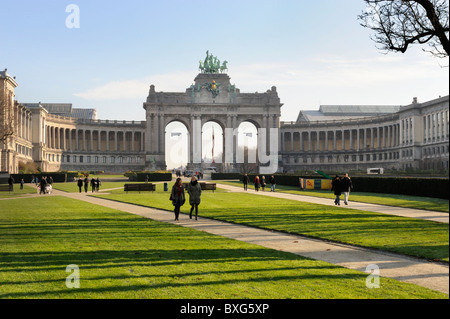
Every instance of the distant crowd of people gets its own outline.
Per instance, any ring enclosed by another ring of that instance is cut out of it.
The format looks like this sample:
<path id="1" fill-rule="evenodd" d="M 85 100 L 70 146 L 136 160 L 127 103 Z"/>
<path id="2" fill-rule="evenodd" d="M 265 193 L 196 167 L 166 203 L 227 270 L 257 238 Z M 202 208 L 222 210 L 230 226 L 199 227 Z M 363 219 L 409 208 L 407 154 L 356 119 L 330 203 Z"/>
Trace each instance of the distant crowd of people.
<path id="1" fill-rule="evenodd" d="M 79 189 L 79 192 L 82 193 L 82 189 L 84 186 L 84 192 L 87 193 L 90 185 L 92 193 L 93 192 L 99 192 L 100 187 L 101 183 L 99 178 L 92 178 L 90 181 L 88 177 L 86 177 L 83 179 L 80 177 L 77 182 L 77 185 Z"/>
<path id="2" fill-rule="evenodd" d="M 260 188 L 264 193 L 266 186 L 266 181 L 265 176 L 262 176 L 261 179 L 257 175 L 254 180 L 254 183 L 255 191 L 258 192 Z M 247 191 L 248 189 L 248 184 L 250 183 L 250 179 L 248 175 L 244 174 L 242 181 L 244 186 L 244 190 Z M 271 192 L 275 192 L 276 185 L 276 181 L 274 176 L 271 176 L 269 180 L 269 184 L 271 185 Z"/>
<path id="3" fill-rule="evenodd" d="M 174 171 L 174 172 L 177 178 L 186 177 L 196 177 L 197 180 L 203 179 L 204 174 L 200 171 L 197 171 L 193 172 L 185 170 L 184 171 L 178 170 Z"/>

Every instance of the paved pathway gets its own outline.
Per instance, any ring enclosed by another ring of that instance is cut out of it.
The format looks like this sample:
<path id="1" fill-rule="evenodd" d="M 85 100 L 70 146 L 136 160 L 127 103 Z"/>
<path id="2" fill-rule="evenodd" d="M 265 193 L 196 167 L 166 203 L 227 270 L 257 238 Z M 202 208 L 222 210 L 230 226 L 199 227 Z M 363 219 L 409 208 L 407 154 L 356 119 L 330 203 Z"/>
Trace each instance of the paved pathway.
<path id="1" fill-rule="evenodd" d="M 449 213 L 420 210 L 414 209 L 380 205 L 367 203 L 353 202 L 351 200 L 351 194 L 350 197 L 349 206 L 340 206 L 347 208 L 361 210 L 398 216 L 422 219 L 427 220 L 444 223 L 449 223 Z M 248 193 L 264 196 L 268 196 L 293 200 L 307 202 L 324 205 L 334 206 L 334 199 L 314 197 L 310 196 L 291 194 L 278 192 L 262 191 L 257 192 L 250 188 L 247 192 Z M 220 188 L 236 192 L 245 192 L 242 187 L 233 186 L 222 184 L 220 184 Z M 342 205 L 343 201 L 341 201 Z"/>
<path id="2" fill-rule="evenodd" d="M 327 262 L 344 267 L 361 271 L 365 271 L 367 267 L 372 264 L 378 265 L 381 277 L 387 277 L 429 288 L 440 292 L 449 293 L 449 266 L 383 252 L 376 252 L 372 250 L 306 238 L 305 237 L 265 230 L 199 217 L 199 221 L 190 220 L 187 215 L 181 214 L 179 222 L 173 222 L 174 216 L 171 212 L 103 199 L 76 193 L 66 193 L 58 191 L 54 191 L 53 195 L 59 195 L 126 212 L 159 221 L 192 228 L 209 233 L 250 243 L 273 249 L 292 253 L 306 257 Z"/>

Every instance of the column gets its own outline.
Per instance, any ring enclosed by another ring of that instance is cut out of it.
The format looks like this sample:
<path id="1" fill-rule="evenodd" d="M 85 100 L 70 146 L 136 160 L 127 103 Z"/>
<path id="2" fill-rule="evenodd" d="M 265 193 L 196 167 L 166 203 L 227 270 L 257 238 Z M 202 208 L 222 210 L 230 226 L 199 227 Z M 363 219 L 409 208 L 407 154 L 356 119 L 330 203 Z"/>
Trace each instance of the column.
<path id="1" fill-rule="evenodd" d="M 350 129 L 349 132 L 349 140 L 350 146 L 349 150 L 353 150 L 354 149 L 353 144 L 353 129 Z"/>
<path id="2" fill-rule="evenodd" d="M 125 152 L 127 151 L 126 138 L 126 131 L 124 131 L 123 134 L 123 151 Z"/>
<path id="3" fill-rule="evenodd" d="M 316 151 L 319 152 L 320 152 L 320 131 L 318 131 L 316 132 L 317 136 L 316 135 L 317 139 L 317 144 Z"/>
<path id="4" fill-rule="evenodd" d="M 337 130 L 333 131 L 333 151 L 336 151 L 337 149 L 337 139 L 336 135 L 337 131 L 335 131 Z"/>

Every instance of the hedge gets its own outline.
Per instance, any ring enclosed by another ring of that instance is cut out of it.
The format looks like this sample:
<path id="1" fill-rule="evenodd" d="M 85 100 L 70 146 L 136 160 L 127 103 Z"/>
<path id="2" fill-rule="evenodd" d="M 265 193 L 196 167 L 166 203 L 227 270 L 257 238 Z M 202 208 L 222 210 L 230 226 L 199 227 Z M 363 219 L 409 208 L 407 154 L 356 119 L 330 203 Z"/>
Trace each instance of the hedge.
<path id="1" fill-rule="evenodd" d="M 129 178 L 130 181 L 135 181 L 142 182 L 146 181 L 148 175 L 148 181 L 151 182 L 172 181 L 172 173 L 168 172 L 128 172 L 124 174 L 124 175 Z"/>
<path id="2" fill-rule="evenodd" d="M 11 174 L 11 175 L 14 179 L 15 183 L 20 183 L 21 179 L 24 179 L 25 184 L 26 183 L 31 183 L 34 176 L 34 178 L 38 177 L 39 181 L 41 178 L 46 176 L 48 180 L 51 176 L 52 178 L 54 183 L 63 183 L 67 181 L 67 174 L 65 173 L 47 173 L 43 172 L 45 173 L 29 174 Z"/>
<path id="3" fill-rule="evenodd" d="M 354 186 L 353 191 L 357 192 L 380 193 L 428 197 L 444 199 L 449 199 L 449 179 L 441 178 L 420 178 L 398 177 L 351 177 Z M 311 176 L 298 175 L 274 174 L 275 179 L 278 185 L 290 186 L 295 187 L 299 187 L 299 177 L 307 179 L 323 179 L 317 175 Z M 242 180 L 243 174 L 235 173 L 212 173 L 210 177 L 214 180 Z M 248 174 L 251 183 L 258 174 Z M 270 181 L 270 176 L 266 176 L 266 183 Z M 261 174 L 259 175 L 261 179 Z"/>
<path id="4" fill-rule="evenodd" d="M 398 177 L 400 178 L 392 177 L 353 177 L 352 179 L 354 187 L 353 191 L 360 192 L 367 192 L 380 193 L 428 197 L 444 199 L 449 199 L 449 179 L 439 178 L 418 178 Z"/>

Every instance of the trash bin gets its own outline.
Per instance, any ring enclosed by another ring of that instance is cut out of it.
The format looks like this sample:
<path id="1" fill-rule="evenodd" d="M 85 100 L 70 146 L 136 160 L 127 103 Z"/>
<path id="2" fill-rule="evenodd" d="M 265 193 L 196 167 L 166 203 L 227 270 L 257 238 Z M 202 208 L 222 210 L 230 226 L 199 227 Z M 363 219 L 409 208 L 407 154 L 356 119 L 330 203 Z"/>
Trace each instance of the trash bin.
<path id="1" fill-rule="evenodd" d="M 168 184 L 166 181 L 164 184 L 164 191 L 167 192 L 168 190 Z"/>

